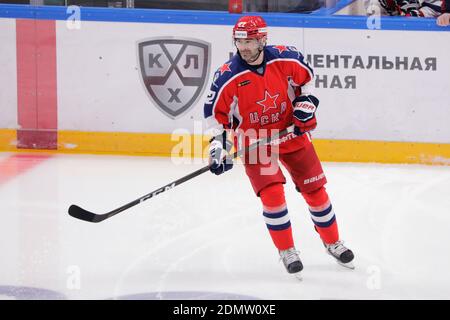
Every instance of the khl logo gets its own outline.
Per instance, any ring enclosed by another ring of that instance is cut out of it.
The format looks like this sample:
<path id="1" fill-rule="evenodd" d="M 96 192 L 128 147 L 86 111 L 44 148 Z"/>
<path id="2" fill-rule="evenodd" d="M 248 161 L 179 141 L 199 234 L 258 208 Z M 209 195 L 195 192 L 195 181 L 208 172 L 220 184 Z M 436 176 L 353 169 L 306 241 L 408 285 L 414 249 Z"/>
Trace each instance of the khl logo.
<path id="1" fill-rule="evenodd" d="M 207 76 L 209 74 L 211 47 L 210 43 L 196 39 L 167 37 L 163 38 L 154 38 L 145 40 L 138 43 L 139 62 L 143 82 L 152 101 L 162 112 L 171 118 L 175 119 L 189 110 L 198 100 L 204 90 Z"/>

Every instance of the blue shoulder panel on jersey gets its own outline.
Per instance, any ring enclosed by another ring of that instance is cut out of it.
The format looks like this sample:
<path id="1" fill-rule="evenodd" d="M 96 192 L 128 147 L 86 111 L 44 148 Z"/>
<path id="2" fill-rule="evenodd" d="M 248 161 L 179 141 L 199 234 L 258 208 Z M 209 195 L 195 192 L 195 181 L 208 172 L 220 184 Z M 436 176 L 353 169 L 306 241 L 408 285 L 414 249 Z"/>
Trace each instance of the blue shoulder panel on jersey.
<path id="1" fill-rule="evenodd" d="M 223 64 L 215 71 L 213 79 L 212 86 L 216 87 L 218 91 L 230 78 L 231 78 L 236 74 L 237 74 L 243 71 L 244 69 L 240 63 L 238 55 L 234 55 L 231 59 Z"/>
<path id="2" fill-rule="evenodd" d="M 303 59 L 303 55 L 298 50 L 298 49 L 292 46 L 276 45 L 267 45 L 266 47 L 267 51 L 269 54 L 269 61 L 273 59 L 280 58 L 289 58 L 293 59 L 302 60 Z"/>
<path id="3" fill-rule="evenodd" d="M 81 21 L 103 21 L 120 22 L 155 23 L 225 25 L 233 26 L 241 15 L 218 11 L 182 10 L 132 9 L 120 8 L 109 8 L 79 7 L 14 5 L 6 4 L 0 4 L 0 18 L 21 18 L 45 20 L 68 20 L 74 13 L 74 8 L 79 8 L 81 16 Z M 284 13 L 257 13 L 265 19 L 269 26 L 278 27 L 311 28 L 344 29 L 353 29 L 370 30 L 369 21 L 371 17 L 361 16 L 337 15 L 323 15 L 317 10 L 314 14 Z M 437 26 L 435 18 L 401 17 L 383 17 L 379 17 L 381 30 L 435 31 L 450 31 L 450 26 L 444 27 Z"/>
<path id="4" fill-rule="evenodd" d="M 306 61 L 304 61 L 304 57 L 301 52 L 297 50 L 298 49 L 292 46 L 274 45 L 269 45 L 267 46 L 266 47 L 266 51 L 267 61 L 268 61 L 279 58 L 295 59 L 299 61 L 303 66 L 309 69 L 312 74 L 314 74 L 313 70 L 312 69 Z"/>
<path id="5" fill-rule="evenodd" d="M 208 96 L 204 108 L 204 114 L 205 118 L 211 116 L 214 103 L 218 96 L 220 90 L 231 78 L 240 73 L 247 70 L 244 65 L 242 65 L 241 61 L 238 55 L 234 55 L 230 60 L 226 62 L 221 66 L 214 72 L 213 79 L 210 90 L 210 96 Z"/>

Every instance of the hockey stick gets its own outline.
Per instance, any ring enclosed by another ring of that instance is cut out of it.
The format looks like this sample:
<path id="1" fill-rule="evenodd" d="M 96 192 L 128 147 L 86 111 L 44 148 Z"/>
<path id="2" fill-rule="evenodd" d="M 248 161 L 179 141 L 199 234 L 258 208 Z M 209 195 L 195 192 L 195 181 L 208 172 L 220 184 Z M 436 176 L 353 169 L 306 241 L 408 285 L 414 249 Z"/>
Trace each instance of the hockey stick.
<path id="1" fill-rule="evenodd" d="M 162 187 L 135 200 L 109 212 L 104 214 L 96 214 L 83 209 L 76 205 L 71 205 L 68 210 L 69 215 L 75 218 L 86 221 L 95 223 L 100 222 L 136 205 L 175 187 L 205 172 L 209 171 L 209 165 L 208 165 Z M 276 139 L 282 139 L 282 136 L 293 132 L 293 126 L 291 126 L 272 135 L 272 136 L 263 138 L 248 146 L 232 154 L 232 159 L 239 157 L 261 145 L 271 144 L 277 144 Z"/>

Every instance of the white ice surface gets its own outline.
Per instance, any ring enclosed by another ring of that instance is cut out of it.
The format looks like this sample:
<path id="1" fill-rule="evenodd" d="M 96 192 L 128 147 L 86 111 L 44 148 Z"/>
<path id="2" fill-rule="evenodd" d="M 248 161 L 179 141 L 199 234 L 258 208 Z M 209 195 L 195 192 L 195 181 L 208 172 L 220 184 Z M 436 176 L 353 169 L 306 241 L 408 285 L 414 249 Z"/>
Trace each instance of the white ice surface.
<path id="1" fill-rule="evenodd" d="M 262 299 L 450 299 L 450 167 L 437 166 L 323 163 L 328 182 L 327 187 L 336 213 L 342 240 L 355 252 L 355 271 L 338 266 L 325 252 L 312 223 L 305 203 L 289 179 L 285 191 L 296 244 L 304 264 L 303 281 L 299 281 L 286 273 L 264 223 L 259 199 L 255 197 L 241 164 L 220 177 L 206 173 L 100 223 L 95 224 L 76 220 L 66 213 L 72 203 L 97 213 L 104 213 L 146 194 L 201 167 L 203 163 L 177 165 L 167 158 L 70 155 L 56 155 L 32 169 L 0 184 L 0 299 L 12 298 L 7 288 L 39 288 L 54 291 L 69 299 L 107 299 L 139 294 L 168 298 L 190 292 L 192 298 L 239 296 Z M 0 161 L 11 155 L 0 152 Z"/>

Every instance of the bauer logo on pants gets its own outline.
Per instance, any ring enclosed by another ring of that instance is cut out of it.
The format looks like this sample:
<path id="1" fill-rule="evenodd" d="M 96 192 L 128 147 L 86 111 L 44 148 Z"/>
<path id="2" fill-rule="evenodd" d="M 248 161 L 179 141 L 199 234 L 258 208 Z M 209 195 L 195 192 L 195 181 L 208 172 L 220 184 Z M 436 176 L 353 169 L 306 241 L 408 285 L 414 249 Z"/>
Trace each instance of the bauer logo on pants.
<path id="1" fill-rule="evenodd" d="M 182 115 L 195 105 L 202 93 L 205 87 L 207 75 L 209 75 L 210 56 L 211 52 L 210 47 L 210 43 L 196 39 L 167 37 L 163 38 L 157 38 L 147 39 L 138 43 L 139 62 L 143 82 L 153 104 L 169 117 L 174 119 Z"/>

